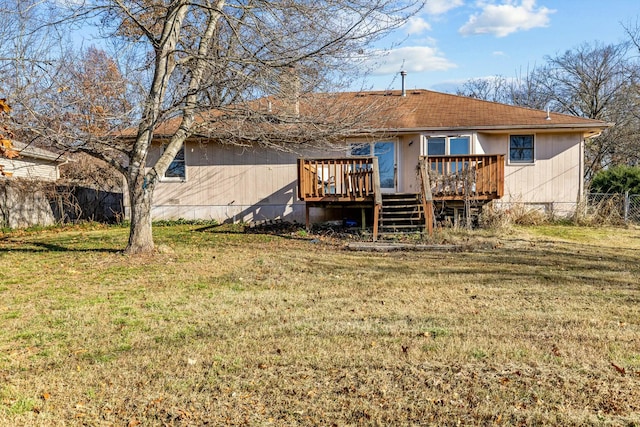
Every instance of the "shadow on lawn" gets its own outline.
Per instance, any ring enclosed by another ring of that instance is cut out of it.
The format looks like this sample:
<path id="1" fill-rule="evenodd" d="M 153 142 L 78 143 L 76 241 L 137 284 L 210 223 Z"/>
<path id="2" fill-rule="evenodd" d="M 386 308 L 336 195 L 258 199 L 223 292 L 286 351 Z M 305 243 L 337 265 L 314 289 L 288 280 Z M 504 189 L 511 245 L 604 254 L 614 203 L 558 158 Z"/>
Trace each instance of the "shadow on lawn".
<path id="1" fill-rule="evenodd" d="M 213 234 L 236 235 L 267 235 L 284 239 L 293 240 L 317 240 L 313 234 L 307 234 L 304 230 L 304 226 L 298 223 L 278 220 L 272 221 L 264 221 L 260 223 L 251 225 L 241 224 L 217 224 L 200 227 L 192 231 Z"/>
<path id="2" fill-rule="evenodd" d="M 9 241 L 9 243 L 15 244 L 15 246 L 7 247 L 0 246 L 0 253 L 5 252 L 24 252 L 28 253 L 43 252 L 88 252 L 111 253 L 124 252 L 120 249 L 102 248 L 78 248 L 68 247 L 56 244 L 41 242 L 23 242 Z"/>

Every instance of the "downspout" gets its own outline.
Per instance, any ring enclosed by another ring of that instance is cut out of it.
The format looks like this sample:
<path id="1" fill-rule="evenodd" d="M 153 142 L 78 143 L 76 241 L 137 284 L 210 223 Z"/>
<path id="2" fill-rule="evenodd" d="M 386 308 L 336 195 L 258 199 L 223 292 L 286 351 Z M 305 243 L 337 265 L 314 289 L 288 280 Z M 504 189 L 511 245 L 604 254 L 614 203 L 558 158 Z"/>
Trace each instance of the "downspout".
<path id="1" fill-rule="evenodd" d="M 583 202 L 584 196 L 584 158 L 585 138 L 584 133 L 580 143 L 579 156 L 579 190 L 578 194 L 577 207 L 581 206 Z"/>

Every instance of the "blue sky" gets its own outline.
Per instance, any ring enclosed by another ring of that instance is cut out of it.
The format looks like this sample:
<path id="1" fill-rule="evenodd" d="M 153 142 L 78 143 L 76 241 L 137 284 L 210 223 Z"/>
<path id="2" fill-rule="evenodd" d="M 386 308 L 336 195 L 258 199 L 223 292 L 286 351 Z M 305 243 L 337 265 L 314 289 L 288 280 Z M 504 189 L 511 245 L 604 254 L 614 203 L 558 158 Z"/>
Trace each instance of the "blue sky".
<path id="1" fill-rule="evenodd" d="M 368 85 L 373 89 L 399 89 L 402 84 L 398 72 L 403 69 L 408 73 L 406 83 L 408 89 L 418 88 L 453 92 L 456 86 L 468 79 L 500 75 L 506 77 L 513 77 L 543 63 L 545 56 L 558 54 L 587 42 L 617 43 L 625 39 L 624 25 L 635 24 L 636 20 L 640 20 L 640 2 L 636 0 L 427 0 L 424 9 L 403 28 L 390 35 L 385 41 L 389 43 L 403 43 L 381 59 L 368 80 Z"/>

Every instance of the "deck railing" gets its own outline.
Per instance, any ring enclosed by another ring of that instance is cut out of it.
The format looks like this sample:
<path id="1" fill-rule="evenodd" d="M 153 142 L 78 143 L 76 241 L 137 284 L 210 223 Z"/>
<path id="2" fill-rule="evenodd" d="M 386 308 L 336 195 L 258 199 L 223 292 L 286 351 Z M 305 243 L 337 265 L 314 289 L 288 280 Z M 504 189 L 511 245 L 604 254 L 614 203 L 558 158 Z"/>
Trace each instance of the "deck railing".
<path id="1" fill-rule="evenodd" d="M 309 201 L 324 199 L 337 200 L 362 200 L 366 199 L 375 201 L 376 197 L 380 197 L 380 190 L 376 191 L 377 159 L 373 157 L 351 157 L 344 158 L 298 159 L 298 167 L 299 199 Z"/>
<path id="2" fill-rule="evenodd" d="M 298 159 L 298 195 L 300 200 L 309 201 L 360 201 L 371 200 L 378 204 L 380 197 L 377 158 L 371 157 L 354 156 L 345 158 Z M 488 200 L 500 198 L 504 193 L 504 155 L 456 155 L 454 156 L 430 156 L 422 158 L 429 172 L 429 180 L 433 200 L 465 200 L 466 198 L 478 200 Z"/>
<path id="3" fill-rule="evenodd" d="M 466 198 L 473 200 L 487 200 L 501 198 L 504 193 L 504 155 L 458 155 L 454 156 L 427 156 L 431 190 L 434 200 L 462 200 Z"/>

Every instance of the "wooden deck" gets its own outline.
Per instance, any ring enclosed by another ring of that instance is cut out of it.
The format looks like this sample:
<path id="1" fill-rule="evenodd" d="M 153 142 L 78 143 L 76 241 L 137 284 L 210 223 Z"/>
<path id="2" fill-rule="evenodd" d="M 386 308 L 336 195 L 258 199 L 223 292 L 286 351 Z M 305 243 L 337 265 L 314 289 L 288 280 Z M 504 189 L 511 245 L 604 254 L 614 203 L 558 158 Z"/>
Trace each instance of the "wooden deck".
<path id="1" fill-rule="evenodd" d="M 504 155 L 459 155 L 455 156 L 430 156 L 426 158 L 433 199 L 437 201 L 456 200 L 462 201 L 469 200 L 491 200 L 501 198 L 504 194 Z"/>
<path id="2" fill-rule="evenodd" d="M 349 157 L 341 158 L 298 159 L 298 198 L 306 202 L 306 221 L 309 228 L 309 208 L 338 206 L 368 208 L 372 208 L 374 212 L 373 235 L 377 239 L 378 215 L 383 204 L 377 157 Z M 501 198 L 504 193 L 504 155 L 460 155 L 456 156 L 435 156 L 423 157 L 419 160 L 421 189 L 419 196 L 422 200 L 429 232 L 433 221 L 431 215 L 433 202 L 456 201 L 488 201 Z"/>
<path id="3" fill-rule="evenodd" d="M 298 159 L 298 198 L 307 202 L 363 202 L 368 201 L 373 202 L 376 192 L 379 193 L 379 182 L 377 190 L 375 184 L 375 177 L 378 173 L 377 168 L 377 159 L 373 157 L 350 157 L 352 158 L 304 159 Z"/>
<path id="4" fill-rule="evenodd" d="M 372 208 L 374 212 L 373 231 L 375 241 L 378 231 L 378 222 L 379 212 L 382 205 L 382 193 L 380 189 L 380 181 L 378 165 L 378 159 L 374 157 L 351 157 L 347 158 L 298 159 L 298 198 L 305 201 L 306 228 L 310 229 L 309 212 L 310 207 L 329 207 L 334 206 L 357 207 L 361 208 L 363 225 L 365 217 L 365 209 Z"/>

